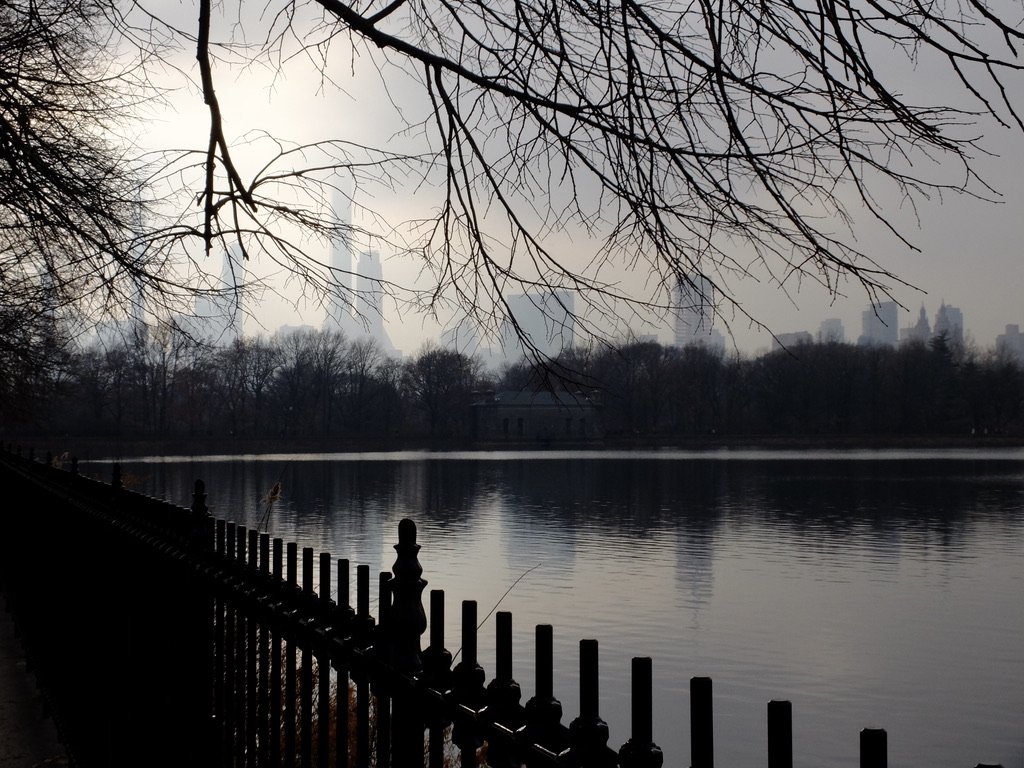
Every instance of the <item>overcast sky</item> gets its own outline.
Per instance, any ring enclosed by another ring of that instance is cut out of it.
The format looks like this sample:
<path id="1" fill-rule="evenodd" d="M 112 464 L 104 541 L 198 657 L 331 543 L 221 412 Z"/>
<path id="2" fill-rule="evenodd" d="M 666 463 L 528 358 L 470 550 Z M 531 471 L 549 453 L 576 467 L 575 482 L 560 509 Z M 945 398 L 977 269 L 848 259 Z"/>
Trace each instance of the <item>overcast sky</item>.
<path id="1" fill-rule="evenodd" d="M 941 300 L 961 308 L 969 335 L 981 348 L 989 348 L 1007 324 L 1024 324 L 1024 266 L 1020 257 L 1024 235 L 1024 133 L 984 123 L 984 145 L 998 156 L 979 158 L 976 168 L 1001 196 L 997 204 L 958 196 L 918 201 L 919 222 L 911 210 L 893 210 L 893 220 L 921 252 L 908 251 L 876 225 L 858 229 L 859 243 L 865 252 L 910 285 L 896 288 L 893 296 L 909 310 L 901 315 L 900 326 L 912 324 L 922 303 L 932 320 Z M 339 137 L 401 146 L 411 137 L 394 136 L 395 114 L 377 78 L 362 76 L 364 62 L 343 62 L 336 55 L 329 71 L 342 88 L 323 87 L 318 70 L 305 62 L 293 62 L 272 81 L 265 71 L 230 72 L 222 66 L 218 71 L 218 88 L 229 134 L 237 139 L 251 128 L 260 128 L 299 140 Z M 731 285 L 746 310 L 776 333 L 805 330 L 815 333 L 823 318 L 841 317 L 849 340 L 856 340 L 868 298 L 856 283 L 841 285 L 841 296 L 833 297 L 811 281 L 785 283 L 784 289 L 767 281 L 751 280 Z M 171 109 L 147 114 L 144 141 L 147 145 L 203 146 L 207 129 L 206 116 L 200 95 L 181 81 Z M 323 310 L 314 302 L 302 302 L 294 285 L 257 260 L 252 269 L 270 276 L 281 295 L 267 297 L 259 312 L 245 324 L 248 333 L 273 332 L 279 324 L 304 323 L 320 326 Z M 426 339 L 437 339 L 441 326 L 408 310 L 399 316 L 394 306 L 386 306 L 386 324 L 395 347 L 407 353 L 415 352 Z M 770 337 L 741 318 L 725 316 L 739 350 L 751 353 L 770 345 Z M 418 280 L 415 265 L 394 261 L 383 251 L 385 277 L 404 284 Z M 368 207 L 387 206 L 391 217 L 401 216 L 394 207 L 417 200 L 418 189 L 389 200 L 357 200 Z M 553 247 L 581 260 L 590 256 L 578 241 L 556 238 Z M 194 53 L 184 49 L 178 63 L 195 77 Z M 638 333 L 657 333 L 666 343 L 672 338 L 667 323 L 662 329 L 634 327 Z M 414 117 L 425 108 L 421 97 L 406 102 L 407 117 Z M 182 24 L 193 24 L 194 12 L 186 5 L 178 6 Z M 642 287 L 644 275 L 623 272 L 623 282 Z M 400 100 L 410 92 L 395 80 L 392 95 Z M 941 89 L 941 83 L 928 82 L 928 88 Z M 220 273 L 219 263 L 210 272 Z"/>

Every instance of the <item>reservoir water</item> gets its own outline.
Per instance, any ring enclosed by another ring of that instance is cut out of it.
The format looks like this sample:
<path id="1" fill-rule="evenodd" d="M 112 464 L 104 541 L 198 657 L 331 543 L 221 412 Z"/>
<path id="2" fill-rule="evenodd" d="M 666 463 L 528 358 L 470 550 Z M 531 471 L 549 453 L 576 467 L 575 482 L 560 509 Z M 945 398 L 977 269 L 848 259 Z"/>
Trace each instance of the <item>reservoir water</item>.
<path id="1" fill-rule="evenodd" d="M 177 458 L 159 457 L 122 462 L 132 489 L 188 506 L 194 478 L 205 479 L 213 513 L 252 527 L 266 512 L 265 495 L 280 480 L 284 492 L 268 515 L 271 534 L 382 570 L 391 569 L 399 519 L 410 516 L 418 523 L 424 579 L 448 595 L 447 645 L 454 653 L 458 644 L 458 600 L 476 599 L 482 618 L 496 605 L 514 615 L 515 676 L 527 698 L 533 694 L 533 625 L 555 625 L 556 690 L 568 722 L 578 714 L 578 640 L 595 637 L 600 643 L 601 709 L 616 749 L 629 735 L 629 658 L 651 655 L 654 667 L 654 736 L 671 767 L 689 765 L 689 677 L 702 674 L 714 680 L 716 763 L 737 768 L 766 764 L 765 705 L 772 698 L 792 701 L 795 765 L 856 767 L 860 728 L 886 727 L 891 766 L 974 766 L 982 761 L 1020 768 L 1024 760 L 1024 450 L 891 452 L 675 452 L 411 453 Z M 481 629 L 480 656 L 489 678 L 493 675 L 494 616 Z"/>

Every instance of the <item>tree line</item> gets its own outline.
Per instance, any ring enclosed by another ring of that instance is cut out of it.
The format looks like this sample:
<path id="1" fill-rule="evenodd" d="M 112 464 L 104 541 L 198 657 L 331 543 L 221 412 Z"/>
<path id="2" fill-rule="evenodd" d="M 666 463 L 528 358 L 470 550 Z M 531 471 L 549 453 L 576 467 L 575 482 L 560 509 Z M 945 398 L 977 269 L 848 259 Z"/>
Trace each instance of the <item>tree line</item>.
<path id="1" fill-rule="evenodd" d="M 222 439 L 298 442 L 321 440 L 389 446 L 417 440 L 462 442 L 473 438 L 473 403 L 486 391 L 568 389 L 596 402 L 603 435 L 609 440 L 645 438 L 862 437 L 1024 435 L 1024 367 L 1010 356 L 951 345 L 943 337 L 894 349 L 833 343 L 803 345 L 754 357 L 730 355 L 699 346 L 681 348 L 650 342 L 633 342 L 599 348 L 569 350 L 545 366 L 524 359 L 494 371 L 479 358 L 429 344 L 405 361 L 389 356 L 371 339 L 349 339 L 339 332 L 311 330 L 240 339 L 221 347 L 202 344 L 166 325 L 107 344 L 53 353 L 31 370 L 0 366 L 0 409 L 8 436 L 38 434 L 144 441 Z M 50 349 L 55 337 L 40 334 Z"/>

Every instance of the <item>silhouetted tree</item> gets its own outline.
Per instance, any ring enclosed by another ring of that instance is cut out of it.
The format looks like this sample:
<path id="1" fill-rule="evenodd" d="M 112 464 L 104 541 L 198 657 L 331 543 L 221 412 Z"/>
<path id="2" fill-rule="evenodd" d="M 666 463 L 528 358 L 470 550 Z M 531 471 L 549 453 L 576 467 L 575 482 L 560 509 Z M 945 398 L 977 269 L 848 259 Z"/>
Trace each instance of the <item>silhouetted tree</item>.
<path id="1" fill-rule="evenodd" d="M 467 427 L 472 394 L 477 385 L 480 369 L 478 362 L 456 351 L 436 348 L 426 348 L 413 360 L 406 365 L 403 380 L 403 386 L 415 408 L 424 415 L 428 434 L 432 437 L 465 435 Z"/>
<path id="2" fill-rule="evenodd" d="M 735 396 L 735 392 L 724 385 L 722 373 L 724 362 L 722 353 L 700 345 L 691 345 L 682 348 L 672 367 L 672 390 L 669 395 L 672 408 L 672 431 L 687 435 L 704 436 L 720 432 L 725 426 L 722 422 L 723 401 Z"/>
<path id="3" fill-rule="evenodd" d="M 131 303 L 136 283 L 163 284 L 162 296 L 173 291 L 174 275 L 165 270 L 166 262 L 152 263 L 148 250 L 133 248 L 139 211 L 141 161 L 135 158 L 123 133 L 143 90 L 131 64 L 119 64 L 106 7 L 96 0 L 5 0 L 0 6 L 0 189 L 0 303 L 35 311 L 71 306 L 93 311 L 112 304 L 120 307 Z"/>
<path id="4" fill-rule="evenodd" d="M 576 313 L 588 330 L 602 317 L 615 325 L 627 312 L 663 316 L 677 281 L 701 274 L 713 282 L 718 299 L 741 314 L 730 283 L 756 271 L 788 285 L 799 275 L 819 282 L 834 294 L 846 278 L 858 282 L 873 300 L 888 292 L 893 277 L 858 246 L 852 228 L 865 222 L 898 227 L 882 197 L 921 199 L 934 190 L 983 191 L 968 164 L 981 132 L 971 126 L 984 119 L 1021 126 L 1016 104 L 1022 34 L 1015 4 L 952 3 L 923 5 L 903 0 L 806 4 L 792 1 L 562 3 L 545 0 L 471 0 L 455 3 L 272 0 L 250 17 L 247 3 L 214 12 L 214 0 L 200 0 L 197 27 L 185 32 L 168 11 L 140 10 L 120 21 L 120 29 L 144 48 L 153 37 L 196 47 L 201 93 L 209 111 L 209 134 L 201 148 L 171 155 L 156 182 L 179 192 L 179 216 L 161 234 L 178 245 L 208 252 L 238 237 L 248 253 L 264 251 L 321 293 L 340 289 L 294 228 L 326 238 L 375 238 L 389 250 L 417 256 L 427 280 L 405 292 L 395 284 L 378 285 L 432 311 L 446 304 L 495 329 L 509 315 L 508 293 L 565 289 L 578 292 Z M 353 76 L 378 75 L 405 126 L 403 150 L 359 145 L 331 124 L 320 140 L 296 147 L 281 136 L 246 135 L 246 164 L 239 163 L 216 87 L 225 63 L 272 62 L 285 82 L 290 67 L 312 59 L 330 85 L 335 57 L 350 63 Z M 331 193 L 410 184 L 431 214 L 407 221 L 375 219 L 358 230 L 324 210 Z M 585 254 L 568 260 L 545 236 L 565 231 Z M 647 288 L 627 290 L 620 271 L 636 269 Z M 948 89 L 932 99 L 918 97 L 935 81 Z M 926 88 L 908 88 L 917 65 Z M 218 28 L 220 18 L 245 20 Z"/>
<path id="5" fill-rule="evenodd" d="M 340 382 L 340 394 L 345 424 L 355 435 L 365 435 L 372 420 L 372 413 L 377 400 L 384 391 L 377 385 L 376 374 L 385 357 L 378 343 L 370 337 L 350 343 L 345 357 Z"/>
<path id="6" fill-rule="evenodd" d="M 251 405 L 249 434 L 257 436 L 267 436 L 273 420 L 265 410 L 267 395 L 283 362 L 283 351 L 271 340 L 257 338 L 244 341 L 247 347 L 243 372 L 244 385 L 248 394 Z"/>
<path id="7" fill-rule="evenodd" d="M 59 379 L 70 365 L 68 350 L 70 341 L 49 313 L 41 313 L 23 306 L 5 306 L 0 303 L 0 418 L 9 425 L 13 422 L 37 419 L 41 414 L 41 408 L 53 394 Z"/>

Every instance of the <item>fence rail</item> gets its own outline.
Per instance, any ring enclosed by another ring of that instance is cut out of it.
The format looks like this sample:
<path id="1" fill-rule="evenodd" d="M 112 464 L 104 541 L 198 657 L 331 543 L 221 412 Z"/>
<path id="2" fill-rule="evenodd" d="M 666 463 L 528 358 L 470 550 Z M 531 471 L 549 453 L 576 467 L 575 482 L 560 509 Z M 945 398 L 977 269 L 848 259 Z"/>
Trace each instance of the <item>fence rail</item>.
<path id="1" fill-rule="evenodd" d="M 400 522 L 393 570 L 377 575 L 377 617 L 371 616 L 371 574 L 367 565 L 355 566 L 356 606 L 349 605 L 351 563 L 209 515 L 203 483 L 197 480 L 190 510 L 125 491 L 116 465 L 110 485 L 80 476 L 73 461 L 69 472 L 7 451 L 0 452 L 7 511 L 0 547 L 0 582 L 44 694 L 73 763 L 80 766 L 208 766 L 212 768 L 422 766 L 522 766 L 657 768 L 664 762 L 652 730 L 652 660 L 643 656 L 632 659 L 631 736 L 615 751 L 599 711 L 598 642 L 590 638 L 579 641 L 579 715 L 567 725 L 553 687 L 553 628 L 545 624 L 535 627 L 535 694 L 525 702 L 513 674 L 512 614 L 497 612 L 495 673 L 490 682 L 477 657 L 477 603 L 462 601 L 461 660 L 454 666 L 444 638 L 444 591 L 430 590 L 428 618 L 414 522 Z M 714 768 L 712 680 L 696 676 L 690 683 L 691 768 Z M 787 700 L 767 704 L 769 768 L 792 768 L 792 707 Z M 860 733 L 860 766 L 886 768 L 886 731 L 864 728 Z"/>

